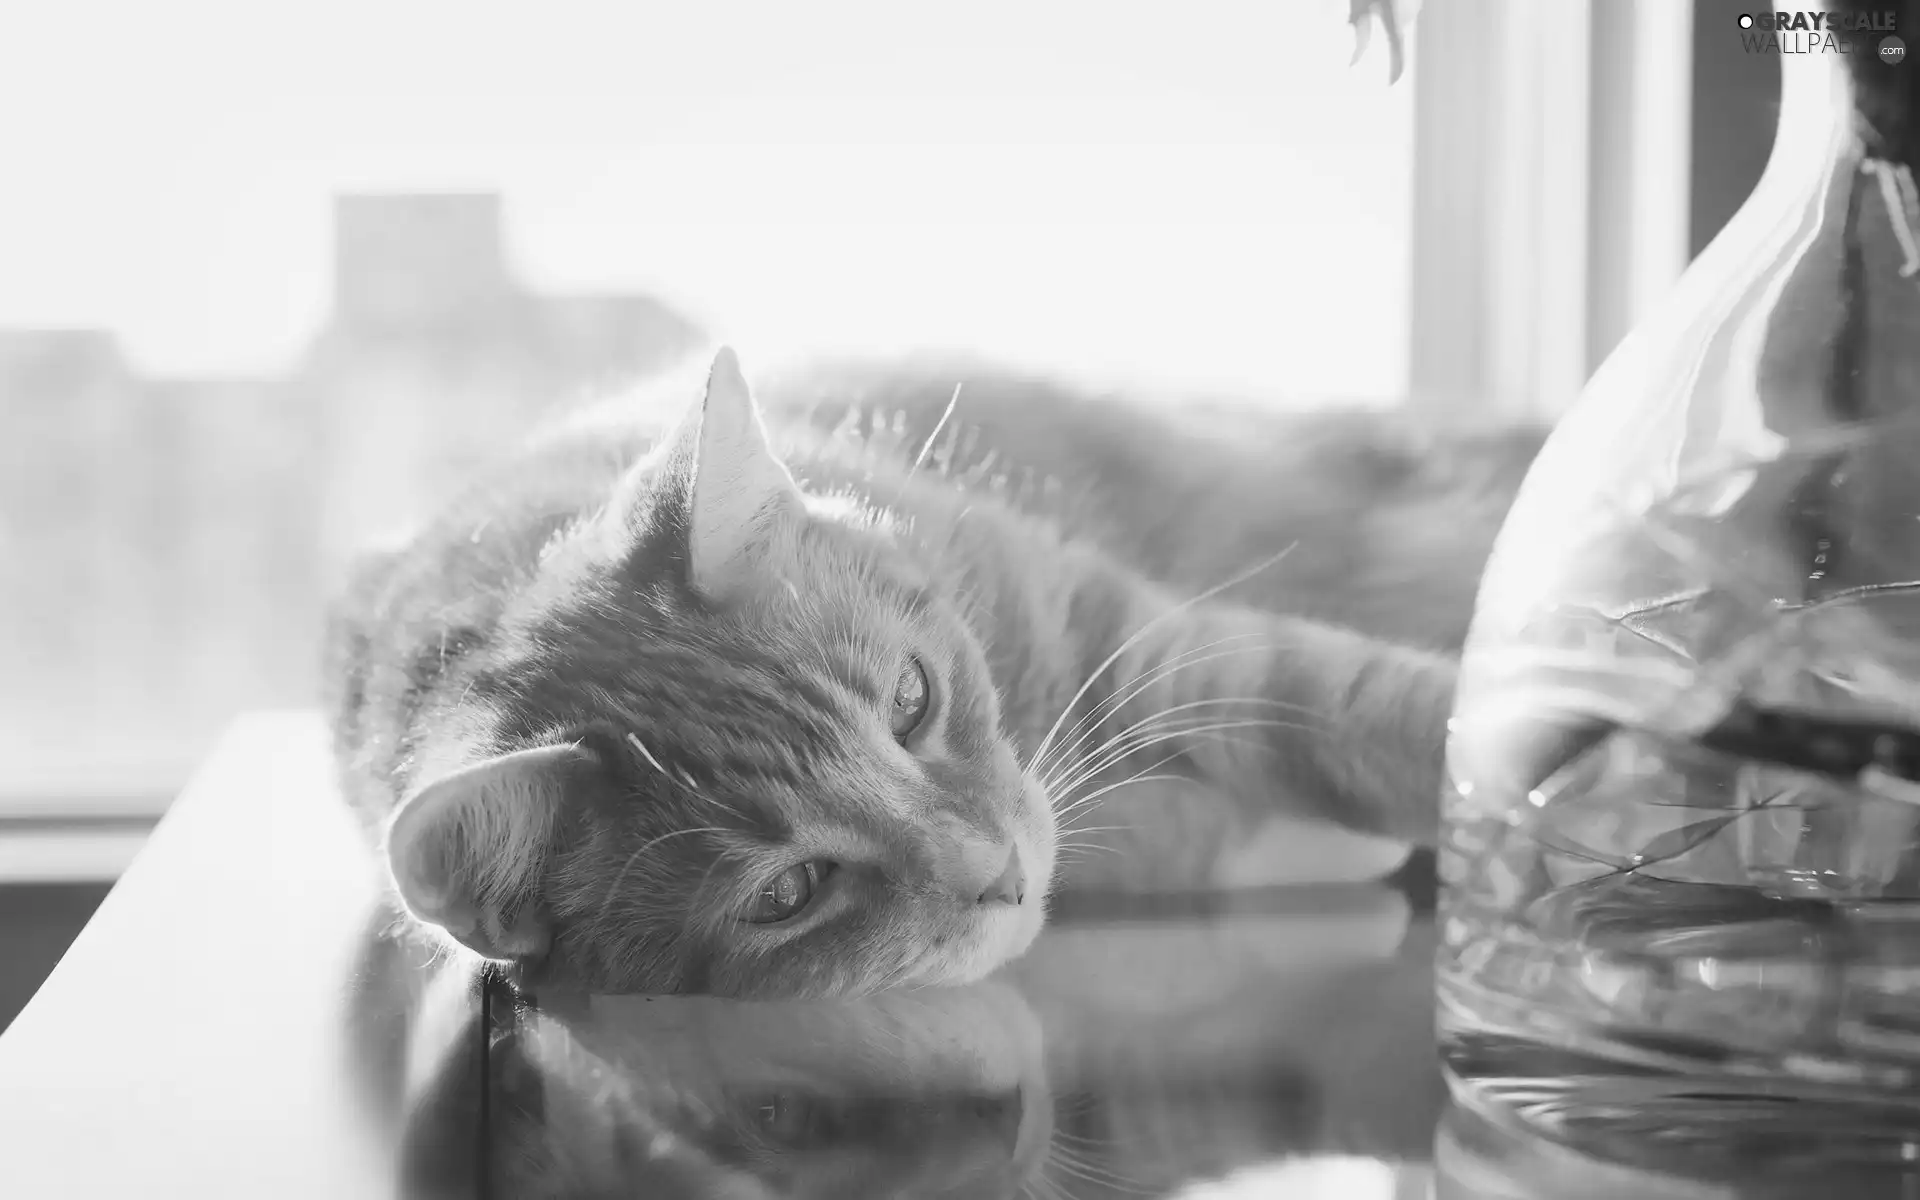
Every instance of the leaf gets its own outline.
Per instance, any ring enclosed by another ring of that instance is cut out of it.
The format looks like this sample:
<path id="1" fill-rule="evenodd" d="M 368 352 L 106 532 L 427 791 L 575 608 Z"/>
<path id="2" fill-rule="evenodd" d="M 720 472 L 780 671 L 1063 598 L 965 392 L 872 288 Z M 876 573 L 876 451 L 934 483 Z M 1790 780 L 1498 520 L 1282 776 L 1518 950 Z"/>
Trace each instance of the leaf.
<path id="1" fill-rule="evenodd" d="M 1628 870 L 1635 870 L 1677 858 L 1702 844 L 1751 810 L 1743 810 L 1722 816 L 1694 822 L 1669 831 L 1652 840 L 1635 857 L 1633 864 Z"/>
<path id="2" fill-rule="evenodd" d="M 1348 18 L 1356 42 L 1351 64 L 1358 64 L 1370 44 L 1373 22 L 1377 18 L 1388 40 L 1389 56 L 1389 84 L 1397 82 L 1403 73 L 1405 52 L 1402 22 L 1396 7 L 1396 0 L 1350 0 Z"/>
<path id="3" fill-rule="evenodd" d="M 1598 865 L 1612 868 L 1617 874 L 1632 870 L 1635 864 L 1563 837 L 1556 833 L 1536 832 L 1532 835 L 1536 844 L 1545 850 Z"/>

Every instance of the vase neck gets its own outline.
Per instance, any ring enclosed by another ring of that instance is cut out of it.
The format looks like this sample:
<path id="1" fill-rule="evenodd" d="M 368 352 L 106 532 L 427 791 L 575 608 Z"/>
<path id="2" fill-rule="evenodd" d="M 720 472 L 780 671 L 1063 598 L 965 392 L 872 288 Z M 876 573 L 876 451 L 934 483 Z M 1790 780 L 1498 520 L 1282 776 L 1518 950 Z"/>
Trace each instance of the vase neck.
<path id="1" fill-rule="evenodd" d="M 1920 171 L 1920 58 L 1909 56 L 1886 62 L 1879 51 L 1888 38 L 1920 42 L 1920 0 L 1825 0 L 1829 33 L 1781 34 L 1782 103 L 1774 151 L 1767 167 L 1804 178 L 1815 162 L 1838 155 L 1851 160 L 1874 159 Z"/>

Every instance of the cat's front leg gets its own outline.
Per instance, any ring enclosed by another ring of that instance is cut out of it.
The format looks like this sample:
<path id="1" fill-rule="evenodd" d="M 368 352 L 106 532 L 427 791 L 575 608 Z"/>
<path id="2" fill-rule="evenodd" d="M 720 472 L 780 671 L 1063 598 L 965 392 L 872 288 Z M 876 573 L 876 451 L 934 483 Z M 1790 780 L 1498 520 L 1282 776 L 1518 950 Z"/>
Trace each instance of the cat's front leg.
<path id="1" fill-rule="evenodd" d="M 1436 836 L 1446 725 L 1454 694 L 1455 664 L 1448 657 L 1383 642 L 1341 627 L 1225 604 L 1180 604 L 1149 592 L 1136 603 L 1128 635 L 1111 651 L 1090 694 L 1108 697 L 1102 706 L 1084 706 L 1081 726 L 1096 725 L 1095 745 L 1107 746 L 1107 774 L 1174 771 L 1230 797 L 1266 799 L 1269 812 L 1278 811 L 1405 844 L 1432 844 Z"/>
<path id="2" fill-rule="evenodd" d="M 1202 611 L 1192 626 L 1171 637 L 1173 655 L 1228 638 L 1252 644 L 1248 652 L 1216 659 L 1205 672 L 1167 672 L 1164 691 L 1171 706 L 1196 702 L 1222 711 L 1222 722 L 1245 720 L 1253 736 L 1224 740 L 1197 738 L 1183 749 L 1203 777 L 1234 788 L 1277 776 L 1292 784 L 1320 814 L 1354 830 L 1427 846 L 1436 841 L 1447 724 L 1454 698 L 1457 670 L 1452 657 L 1385 642 L 1355 631 L 1314 621 L 1222 606 Z"/>

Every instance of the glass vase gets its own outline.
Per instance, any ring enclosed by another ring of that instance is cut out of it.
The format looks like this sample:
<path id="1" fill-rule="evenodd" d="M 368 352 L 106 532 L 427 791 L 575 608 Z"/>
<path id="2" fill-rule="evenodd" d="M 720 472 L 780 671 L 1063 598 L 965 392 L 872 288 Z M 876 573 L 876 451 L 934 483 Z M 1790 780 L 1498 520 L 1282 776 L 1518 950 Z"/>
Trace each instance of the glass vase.
<path id="1" fill-rule="evenodd" d="M 1920 1172 L 1920 206 L 1912 176 L 1920 157 L 1920 66 L 1887 48 L 1893 28 L 1920 29 L 1920 0 L 1863 6 L 1829 0 L 1825 38 L 1781 33 L 1783 94 L 1775 146 L 1758 189 L 1657 310 L 1608 359 L 1544 449 L 1516 501 L 1483 580 L 1450 731 L 1440 868 L 1439 1033 L 1457 1102 L 1514 1128 L 1620 1158 L 1667 1156 L 1704 1175 L 1809 1170 Z"/>

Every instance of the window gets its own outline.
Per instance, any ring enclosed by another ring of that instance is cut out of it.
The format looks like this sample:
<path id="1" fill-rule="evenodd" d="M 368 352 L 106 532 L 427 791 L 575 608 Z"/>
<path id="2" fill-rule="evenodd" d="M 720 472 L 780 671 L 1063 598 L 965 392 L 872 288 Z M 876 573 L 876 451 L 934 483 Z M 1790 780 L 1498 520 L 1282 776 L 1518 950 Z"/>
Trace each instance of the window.
<path id="1" fill-rule="evenodd" d="M 575 0 L 524 12 L 344 1 L 293 19 L 230 0 L 119 10 L 111 39 L 76 7 L 41 6 L 0 44 L 0 136 L 10 163 L 0 244 L 0 816 L 157 813 L 235 712 L 313 704 L 321 604 L 351 546 L 406 517 L 536 421 L 641 378 L 708 336 L 735 341 L 752 367 L 803 353 L 957 347 L 1092 379 L 1303 402 L 1401 403 L 1446 410 L 1556 411 L 1751 186 L 1769 124 L 1751 100 L 1768 85 L 1704 32 L 1729 19 L 1731 0 L 1592 0 L 1426 0 L 1415 28 L 1410 76 L 1388 88 L 1384 46 L 1349 68 L 1344 0 L 1213 0 L 1196 8 L 1139 0 L 987 0 L 931 15 L 872 0 L 684 5 Z M 1753 137 L 1703 137 L 1738 115 Z"/>
<path id="2" fill-rule="evenodd" d="M 228 0 L 118 9 L 111 39 L 78 7 L 43 6 L 16 22 L 0 60 L 0 138 L 11 150 L 0 238 L 0 512 L 8 574 L 0 621 L 0 813 L 157 812 L 236 711 L 312 705 L 322 599 L 350 546 L 409 513 L 541 417 L 645 375 L 709 334 L 734 340 L 751 366 L 805 351 L 957 346 L 1094 377 L 1252 391 L 1282 400 L 1389 401 L 1405 388 L 1414 86 L 1387 87 L 1384 47 L 1350 70 L 1344 1 L 1222 0 L 1196 8 L 1139 0 L 983 1 L 933 13 L 870 0 L 672 5 L 581 0 L 533 9 L 333 3 L 294 19 Z"/>
<path id="3" fill-rule="evenodd" d="M 637 380 L 709 336 L 735 341 L 752 367 L 807 353 L 958 347 L 1090 379 L 1304 402 L 1399 403 L 1449 410 L 1555 412 L 1751 186 L 1769 125 L 1752 100 L 1770 85 L 1710 34 L 1732 0 L 1618 0 L 1597 20 L 1592 0 L 1426 0 L 1416 22 L 1409 77 L 1388 88 L 1384 45 L 1350 68 L 1345 0 L 1214 0 L 1195 9 L 1139 0 L 986 0 L 932 16 L 869 0 L 675 5 L 576 0 L 528 12 L 342 2 L 292 20 L 228 0 L 116 12 L 113 39 L 74 7 L 42 6 L 0 46 L 0 134 L 11 168 L 0 228 L 0 775 L 0 814 L 156 813 L 236 711 L 313 703 L 321 604 L 351 546 L 414 511 L 536 421 Z"/>

